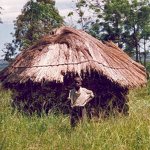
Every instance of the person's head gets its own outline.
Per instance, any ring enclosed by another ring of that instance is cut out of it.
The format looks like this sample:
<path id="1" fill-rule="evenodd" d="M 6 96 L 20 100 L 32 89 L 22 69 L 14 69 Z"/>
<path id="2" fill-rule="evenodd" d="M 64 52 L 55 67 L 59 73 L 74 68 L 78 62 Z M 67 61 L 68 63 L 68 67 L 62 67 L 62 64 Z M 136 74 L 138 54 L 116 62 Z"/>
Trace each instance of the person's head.
<path id="1" fill-rule="evenodd" d="M 80 87 L 82 84 L 82 79 L 80 77 L 76 77 L 74 78 L 75 88 L 80 88 Z"/>

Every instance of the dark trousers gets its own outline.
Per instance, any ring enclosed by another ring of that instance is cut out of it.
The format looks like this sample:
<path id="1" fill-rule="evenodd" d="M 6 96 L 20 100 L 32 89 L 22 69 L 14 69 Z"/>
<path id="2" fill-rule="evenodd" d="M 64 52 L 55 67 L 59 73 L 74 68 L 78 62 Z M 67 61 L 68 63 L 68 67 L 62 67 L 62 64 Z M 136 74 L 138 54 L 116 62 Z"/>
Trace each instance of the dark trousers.
<path id="1" fill-rule="evenodd" d="M 86 108 L 81 106 L 82 107 L 79 106 L 77 107 L 72 108 L 71 113 L 71 117 L 70 124 L 71 122 L 71 127 L 75 127 L 77 124 L 78 123 L 83 120 L 85 122 L 87 119 L 87 115 Z"/>

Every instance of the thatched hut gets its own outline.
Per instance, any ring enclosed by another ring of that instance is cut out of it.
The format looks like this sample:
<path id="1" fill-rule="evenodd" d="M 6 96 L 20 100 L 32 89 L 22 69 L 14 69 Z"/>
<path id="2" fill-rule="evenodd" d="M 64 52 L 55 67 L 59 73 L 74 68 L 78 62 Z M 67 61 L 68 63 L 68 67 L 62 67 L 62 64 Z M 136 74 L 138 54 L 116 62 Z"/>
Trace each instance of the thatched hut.
<path id="1" fill-rule="evenodd" d="M 106 109 L 107 106 L 103 104 L 105 104 L 113 101 L 115 106 L 117 102 L 117 108 L 118 106 L 118 100 L 122 102 L 119 105 L 119 111 L 122 111 L 123 107 L 127 100 L 126 96 L 129 88 L 139 87 L 144 85 L 147 81 L 146 77 L 145 68 L 140 64 L 134 61 L 125 53 L 112 42 L 107 42 L 104 44 L 99 41 L 82 30 L 77 30 L 73 28 L 69 27 L 62 27 L 54 30 L 52 34 L 47 36 L 42 39 L 37 43 L 21 53 L 17 56 L 13 63 L 12 63 L 6 68 L 0 72 L 0 79 L 3 83 L 4 86 L 8 86 L 19 92 L 14 96 L 14 100 L 20 103 L 21 99 L 27 100 L 32 102 L 30 104 L 35 106 L 35 101 L 41 97 L 42 106 L 41 107 L 45 106 L 45 104 L 49 105 L 46 101 L 50 98 L 51 104 L 57 101 L 62 102 L 59 106 L 66 102 L 66 97 L 71 86 L 72 81 L 73 77 L 78 75 L 83 78 L 83 85 L 92 90 L 96 94 L 93 104 L 102 108 Z M 36 107 L 38 107 L 39 103 L 37 103 Z M 30 105 L 26 105 L 27 108 Z M 60 100 L 64 99 L 63 102 Z"/>

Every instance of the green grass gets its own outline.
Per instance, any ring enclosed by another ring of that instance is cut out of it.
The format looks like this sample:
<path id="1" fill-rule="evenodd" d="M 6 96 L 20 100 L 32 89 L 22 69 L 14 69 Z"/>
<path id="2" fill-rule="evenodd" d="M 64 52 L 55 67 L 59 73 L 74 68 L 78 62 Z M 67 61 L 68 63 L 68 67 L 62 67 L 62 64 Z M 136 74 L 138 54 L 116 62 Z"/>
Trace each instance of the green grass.
<path id="1" fill-rule="evenodd" d="M 146 62 L 146 68 L 147 72 L 149 72 L 150 74 L 150 62 Z"/>
<path id="2" fill-rule="evenodd" d="M 74 130 L 71 130 L 70 123 L 69 115 L 57 115 L 49 114 L 47 117 L 44 113 L 42 117 L 37 117 L 36 113 L 32 116 L 28 116 L 16 110 L 13 113 L 13 109 L 11 106 L 12 101 L 10 97 L 11 91 L 1 90 L 0 93 L 0 150 L 61 150 L 65 149 L 74 150 L 122 150 L 146 150 L 150 149 L 150 80 L 146 87 L 136 90 L 130 92 L 129 96 L 130 100 L 128 104 L 129 104 L 130 109 L 128 117 L 122 116 L 118 116 L 117 118 L 111 117 L 107 119 L 102 119 L 98 121 L 92 119 L 85 124 L 81 124 L 77 126 Z"/>

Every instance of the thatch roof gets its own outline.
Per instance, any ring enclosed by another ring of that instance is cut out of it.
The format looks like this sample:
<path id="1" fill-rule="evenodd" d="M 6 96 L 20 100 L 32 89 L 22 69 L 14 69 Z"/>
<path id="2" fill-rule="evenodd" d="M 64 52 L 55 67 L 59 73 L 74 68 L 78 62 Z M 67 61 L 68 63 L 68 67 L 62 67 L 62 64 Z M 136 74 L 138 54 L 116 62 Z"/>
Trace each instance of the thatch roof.
<path id="1" fill-rule="evenodd" d="M 24 83 L 29 80 L 31 80 L 34 82 L 50 81 L 63 82 L 63 77 L 69 72 L 76 73 L 84 76 L 88 71 L 89 75 L 91 71 L 95 71 L 102 75 L 106 77 L 113 82 L 118 84 L 122 87 L 138 87 L 144 85 L 147 81 L 146 77 L 145 68 L 140 64 L 134 61 L 125 53 L 112 42 L 103 44 L 98 40 L 88 34 L 82 30 L 77 30 L 70 27 L 62 27 L 55 30 L 52 35 L 42 38 L 38 43 L 26 50 L 25 50 L 16 57 L 15 61 L 2 71 L 0 73 L 0 80 L 7 84 L 12 83 Z"/>

